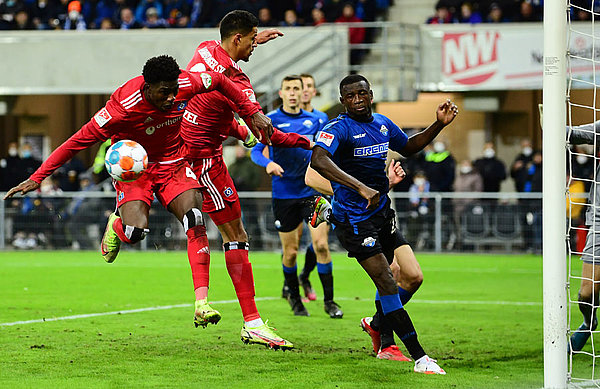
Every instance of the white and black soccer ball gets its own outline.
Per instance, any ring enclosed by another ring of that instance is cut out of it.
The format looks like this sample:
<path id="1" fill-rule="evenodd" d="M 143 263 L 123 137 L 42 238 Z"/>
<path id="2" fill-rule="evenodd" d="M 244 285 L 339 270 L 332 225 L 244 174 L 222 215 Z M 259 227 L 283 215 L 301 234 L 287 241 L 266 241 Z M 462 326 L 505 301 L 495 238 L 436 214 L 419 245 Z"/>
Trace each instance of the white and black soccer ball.
<path id="1" fill-rule="evenodd" d="M 130 140 L 120 140 L 110 146 L 106 153 L 105 160 L 105 165 L 108 172 L 113 179 L 124 182 L 131 182 L 136 180 L 142 175 L 148 164 L 148 159 L 146 150 L 137 142 Z"/>

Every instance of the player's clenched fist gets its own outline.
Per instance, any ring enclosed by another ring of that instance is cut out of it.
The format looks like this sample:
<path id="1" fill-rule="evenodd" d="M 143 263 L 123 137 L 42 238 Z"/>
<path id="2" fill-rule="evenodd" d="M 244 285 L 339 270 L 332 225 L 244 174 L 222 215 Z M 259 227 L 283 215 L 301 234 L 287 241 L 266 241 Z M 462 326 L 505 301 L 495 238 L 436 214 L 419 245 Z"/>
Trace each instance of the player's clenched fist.
<path id="1" fill-rule="evenodd" d="M 252 131 L 259 140 L 262 141 L 262 136 L 264 135 L 266 139 L 266 143 L 271 146 L 271 141 L 270 139 L 273 133 L 273 128 L 272 123 L 270 118 L 269 118 L 261 112 L 257 112 L 250 117 L 250 121 L 249 126 Z"/>

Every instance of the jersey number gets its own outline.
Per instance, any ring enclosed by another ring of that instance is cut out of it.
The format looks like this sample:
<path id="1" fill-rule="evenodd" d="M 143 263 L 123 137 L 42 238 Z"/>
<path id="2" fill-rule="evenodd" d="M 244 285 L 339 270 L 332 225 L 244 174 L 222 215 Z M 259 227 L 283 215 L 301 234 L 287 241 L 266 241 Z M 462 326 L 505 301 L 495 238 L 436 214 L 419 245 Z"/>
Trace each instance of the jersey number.
<path id="1" fill-rule="evenodd" d="M 190 167 L 186 167 L 186 176 L 193 179 L 197 181 L 197 177 L 196 176 Z"/>

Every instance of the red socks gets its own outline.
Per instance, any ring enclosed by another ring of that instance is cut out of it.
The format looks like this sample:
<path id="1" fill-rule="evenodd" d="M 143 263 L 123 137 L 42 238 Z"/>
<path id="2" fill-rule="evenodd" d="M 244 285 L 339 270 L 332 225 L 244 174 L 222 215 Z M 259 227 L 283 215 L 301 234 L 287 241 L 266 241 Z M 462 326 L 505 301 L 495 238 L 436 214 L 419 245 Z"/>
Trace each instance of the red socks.
<path id="1" fill-rule="evenodd" d="M 114 222 L 112 227 L 119 238 L 122 242 L 131 244 L 132 243 L 130 239 L 126 236 L 124 226 L 123 226 L 121 217 L 118 217 Z"/>
<path id="2" fill-rule="evenodd" d="M 203 225 L 199 225 L 191 228 L 186 232 L 188 245 L 188 257 L 192 272 L 192 277 L 195 290 L 199 288 L 205 288 L 207 294 L 209 282 L 209 277 L 210 257 L 209 244 L 206 233 L 206 227 Z"/>
<path id="3" fill-rule="evenodd" d="M 248 254 L 249 244 L 245 242 L 230 242 L 223 245 L 225 253 L 226 266 L 233 283 L 243 315 L 244 321 L 248 322 L 260 318 L 254 299 L 255 293 L 252 267 L 248 259 Z"/>

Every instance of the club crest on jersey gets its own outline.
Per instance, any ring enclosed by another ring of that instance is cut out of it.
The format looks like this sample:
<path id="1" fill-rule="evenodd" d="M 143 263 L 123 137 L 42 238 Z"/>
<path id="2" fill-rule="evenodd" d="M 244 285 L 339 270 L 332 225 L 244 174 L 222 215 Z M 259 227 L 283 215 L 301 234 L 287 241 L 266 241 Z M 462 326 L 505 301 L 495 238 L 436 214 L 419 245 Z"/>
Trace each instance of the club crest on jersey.
<path id="1" fill-rule="evenodd" d="M 233 195 L 233 189 L 230 187 L 226 187 L 223 192 L 226 197 L 229 197 Z"/>
<path id="2" fill-rule="evenodd" d="M 317 142 L 321 142 L 330 147 L 335 137 L 333 134 L 328 133 L 321 131 L 320 131 L 317 138 Z"/>
<path id="3" fill-rule="evenodd" d="M 380 132 L 385 136 L 389 135 L 388 134 L 388 129 L 385 125 L 381 125 Z"/>
<path id="4" fill-rule="evenodd" d="M 94 117 L 94 119 L 98 125 L 99 127 L 103 127 L 106 123 L 112 119 L 112 117 L 106 108 L 102 108 Z"/>
<path id="5" fill-rule="evenodd" d="M 313 123 L 311 120 L 307 119 L 303 122 L 303 125 L 306 127 L 310 127 L 314 124 Z"/>
<path id="6" fill-rule="evenodd" d="M 253 90 L 249 88 L 250 89 L 244 89 L 242 90 L 246 95 L 248 98 L 252 103 L 256 103 L 257 100 L 256 99 L 255 94 Z"/>
<path id="7" fill-rule="evenodd" d="M 373 237 L 366 237 L 361 245 L 365 247 L 372 247 L 375 245 L 376 241 Z"/>
<path id="8" fill-rule="evenodd" d="M 118 197 L 118 201 L 122 201 L 124 198 L 125 193 L 123 192 L 119 192 Z"/>
<path id="9" fill-rule="evenodd" d="M 200 76 L 204 86 L 207 89 L 209 89 L 212 84 L 212 78 L 209 74 L 205 73 L 201 73 Z"/>
<path id="10" fill-rule="evenodd" d="M 184 110 L 187 106 L 188 102 L 187 101 L 183 101 L 178 104 L 177 109 L 179 111 Z"/>

